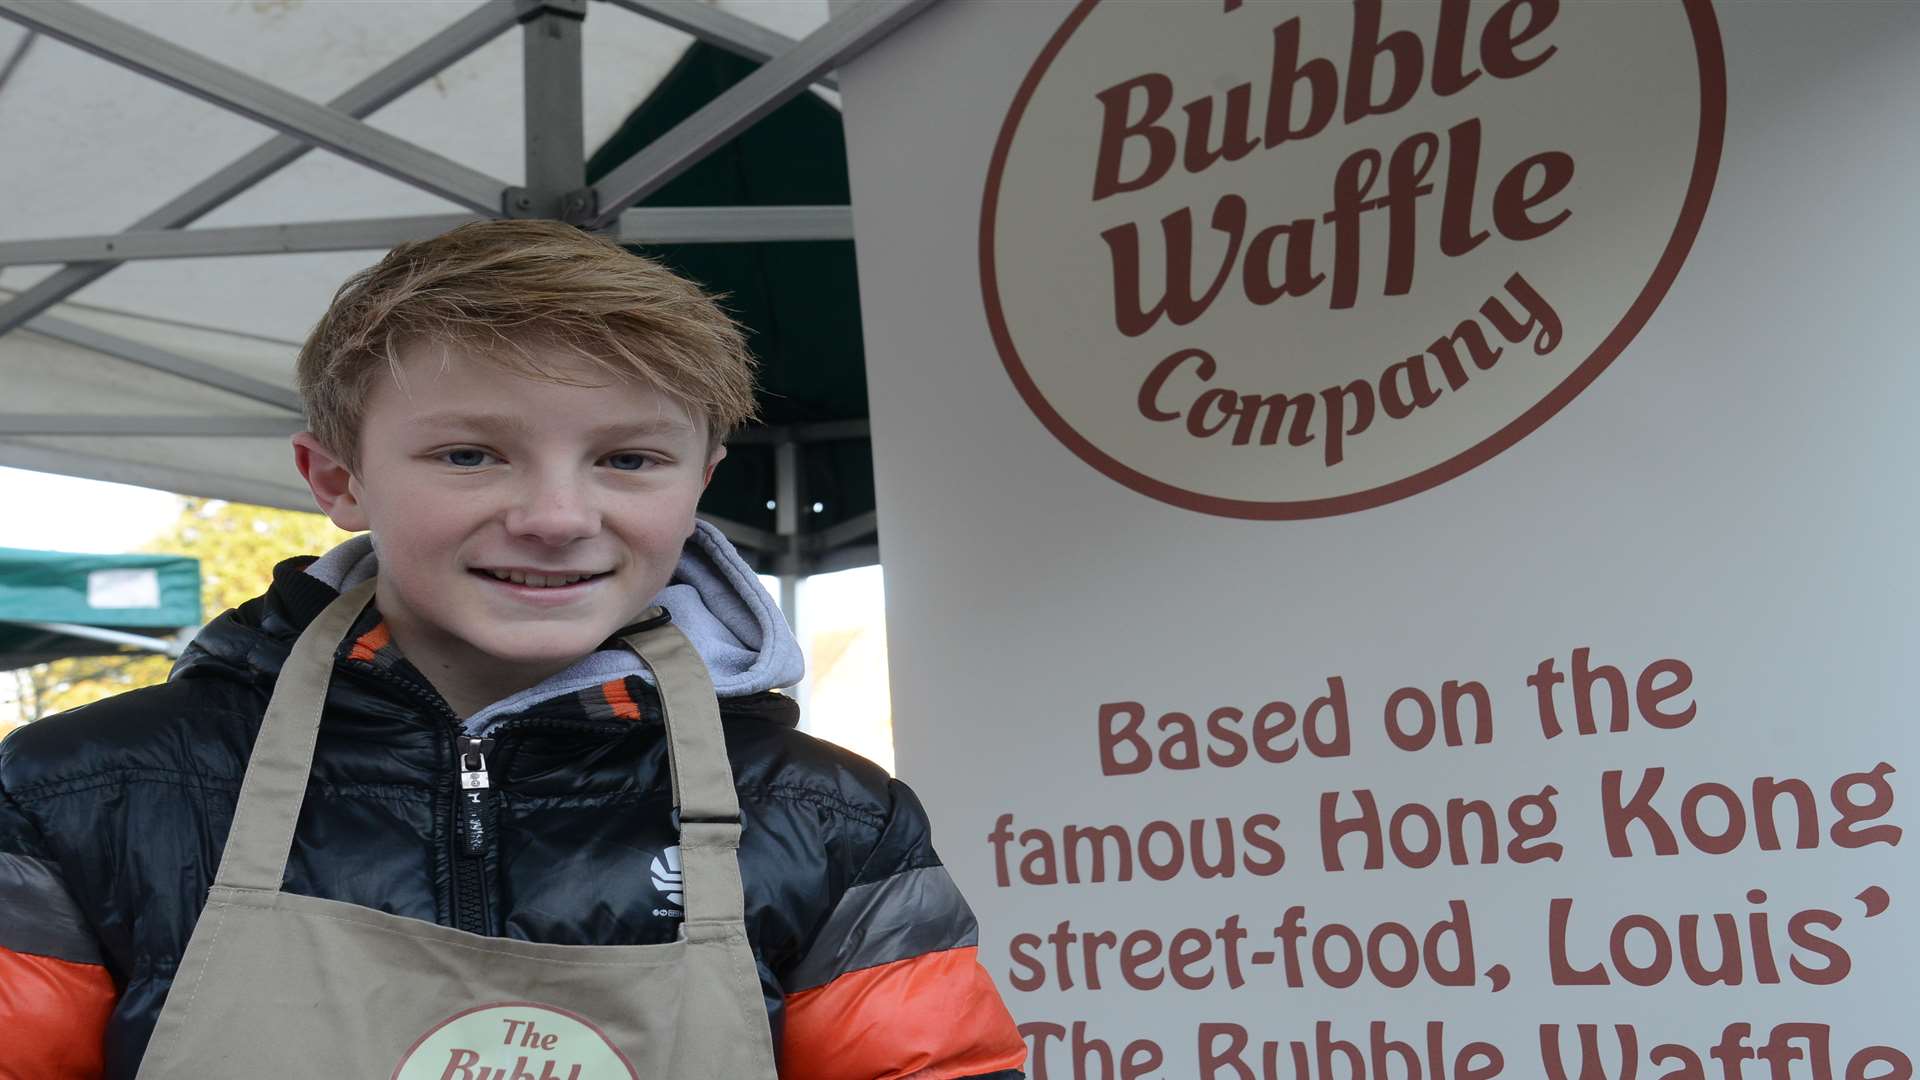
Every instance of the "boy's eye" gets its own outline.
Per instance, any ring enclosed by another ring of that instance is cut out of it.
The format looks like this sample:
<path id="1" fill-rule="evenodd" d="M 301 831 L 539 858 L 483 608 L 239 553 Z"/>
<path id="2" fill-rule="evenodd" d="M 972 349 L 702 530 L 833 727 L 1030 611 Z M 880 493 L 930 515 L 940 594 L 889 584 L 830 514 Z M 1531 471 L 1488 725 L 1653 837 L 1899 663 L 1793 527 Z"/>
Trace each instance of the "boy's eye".
<path id="1" fill-rule="evenodd" d="M 441 456 L 449 463 L 457 467 L 468 468 L 477 467 L 485 463 L 485 459 L 490 456 L 484 451 L 471 448 L 458 448 L 443 452 Z"/>
<path id="2" fill-rule="evenodd" d="M 647 468 L 652 464 L 651 460 L 647 455 L 636 452 L 623 452 L 609 455 L 605 460 L 613 468 L 624 471 L 637 471 Z"/>

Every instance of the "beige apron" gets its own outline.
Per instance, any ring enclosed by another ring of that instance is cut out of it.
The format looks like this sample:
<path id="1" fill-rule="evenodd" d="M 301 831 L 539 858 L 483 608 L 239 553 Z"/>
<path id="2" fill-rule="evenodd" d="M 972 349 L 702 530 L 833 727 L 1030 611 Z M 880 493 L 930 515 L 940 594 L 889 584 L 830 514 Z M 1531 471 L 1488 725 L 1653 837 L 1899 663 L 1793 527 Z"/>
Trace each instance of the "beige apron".
<path id="1" fill-rule="evenodd" d="M 138 1080 L 256 1080 L 286 1077 L 338 1077 L 350 1080 L 770 1080 L 775 1074 L 768 1021 L 744 925 L 744 902 L 737 855 L 741 824 L 715 697 L 703 661 L 657 608 L 624 641 L 646 660 L 661 690 L 680 836 L 686 914 L 678 941 L 658 945 L 568 946 L 486 937 L 340 902 L 279 891 L 307 784 L 335 649 L 373 594 L 370 581 L 337 598 L 300 637 L 279 676 L 243 781 L 227 845 L 212 888 L 150 1041 Z"/>

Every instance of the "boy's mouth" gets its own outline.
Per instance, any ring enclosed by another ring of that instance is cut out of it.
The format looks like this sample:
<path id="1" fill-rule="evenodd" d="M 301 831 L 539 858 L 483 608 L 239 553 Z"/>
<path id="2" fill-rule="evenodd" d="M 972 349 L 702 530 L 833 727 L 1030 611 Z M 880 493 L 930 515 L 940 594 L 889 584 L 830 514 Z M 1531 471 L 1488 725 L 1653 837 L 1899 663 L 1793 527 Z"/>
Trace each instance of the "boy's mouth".
<path id="1" fill-rule="evenodd" d="M 483 575 L 497 581 L 534 588 L 561 588 L 605 576 L 611 571 L 573 571 L 541 573 L 517 570 L 473 569 L 473 573 Z"/>

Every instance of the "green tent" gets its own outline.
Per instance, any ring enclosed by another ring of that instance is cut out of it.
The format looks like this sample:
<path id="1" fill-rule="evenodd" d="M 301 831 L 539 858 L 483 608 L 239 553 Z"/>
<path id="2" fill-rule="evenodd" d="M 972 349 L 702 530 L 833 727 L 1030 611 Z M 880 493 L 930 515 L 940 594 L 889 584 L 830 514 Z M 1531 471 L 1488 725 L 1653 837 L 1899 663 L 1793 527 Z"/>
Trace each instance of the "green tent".
<path id="1" fill-rule="evenodd" d="M 201 623 L 199 560 L 180 556 L 83 554 L 0 548 L 0 670 L 11 670 L 66 657 L 146 651 L 177 655 L 187 635 Z"/>
<path id="2" fill-rule="evenodd" d="M 659 244 L 636 248 L 718 292 L 748 331 L 750 345 L 759 361 L 760 407 L 764 426 L 742 432 L 700 504 L 701 514 L 720 525 L 759 571 L 787 576 L 820 573 L 878 562 L 876 506 L 854 244 L 843 240 L 771 243 Z M 839 109 L 812 93 L 802 93 L 697 163 L 639 204 L 645 207 L 846 205 L 851 195 Z M 754 72 L 760 64 L 697 42 L 586 165 L 590 183 Z M 783 498 L 796 504 L 784 523 L 776 509 Z"/>

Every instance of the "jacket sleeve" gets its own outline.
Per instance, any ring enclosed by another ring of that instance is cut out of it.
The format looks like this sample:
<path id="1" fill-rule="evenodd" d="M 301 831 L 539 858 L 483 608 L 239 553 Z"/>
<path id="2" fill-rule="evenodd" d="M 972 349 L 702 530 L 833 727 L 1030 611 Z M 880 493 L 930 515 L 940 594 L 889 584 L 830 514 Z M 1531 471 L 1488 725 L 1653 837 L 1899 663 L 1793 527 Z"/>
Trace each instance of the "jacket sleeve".
<path id="1" fill-rule="evenodd" d="M 1026 1046 L 988 973 L 977 961 L 978 928 L 971 911 L 932 849 L 925 812 L 909 788 L 890 780 L 892 806 L 877 845 L 814 938 L 800 963 L 786 976 L 786 1016 L 781 1049 L 782 1080 L 956 1080 L 960 1078 L 1018 1078 L 1026 1057 Z"/>
<path id="2" fill-rule="evenodd" d="M 5 787 L 7 754 L 0 746 L 0 1031 L 6 1032 L 4 1052 L 0 1052 L 0 1080 L 96 1080 L 104 1074 L 104 1035 L 117 995 L 93 935 L 33 822 Z"/>

